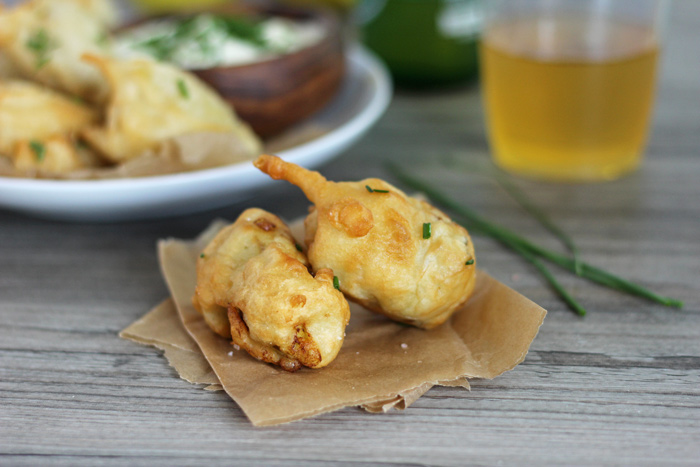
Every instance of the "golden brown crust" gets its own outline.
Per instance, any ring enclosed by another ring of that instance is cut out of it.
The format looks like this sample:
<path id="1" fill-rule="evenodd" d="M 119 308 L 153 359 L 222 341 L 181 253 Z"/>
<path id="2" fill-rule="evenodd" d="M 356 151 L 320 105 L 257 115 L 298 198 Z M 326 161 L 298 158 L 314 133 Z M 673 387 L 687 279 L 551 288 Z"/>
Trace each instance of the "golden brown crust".
<path id="1" fill-rule="evenodd" d="M 8 9 L 0 11 L 0 47 L 11 62 L 14 68 L 24 77 L 95 103 L 101 103 L 105 97 L 106 85 L 95 69 L 81 61 L 82 53 L 101 54 L 109 53 L 108 26 L 114 19 L 109 11 L 113 11 L 106 0 L 30 0 Z"/>
<path id="2" fill-rule="evenodd" d="M 41 140 L 25 140 L 17 142 L 11 158 L 16 169 L 29 175 L 40 173 L 55 175 L 68 173 L 78 170 L 98 166 L 101 162 L 90 150 L 81 146 L 69 135 L 55 135 Z M 41 149 L 36 149 L 38 143 Z"/>
<path id="3" fill-rule="evenodd" d="M 336 229 L 344 231 L 349 237 L 362 237 L 368 234 L 374 225 L 372 212 L 356 200 L 351 198 L 346 198 L 334 202 L 330 207 L 328 214 L 329 220 Z"/>
<path id="4" fill-rule="evenodd" d="M 265 155 L 259 157 L 253 164 L 276 179 L 284 179 L 300 187 L 315 206 L 305 221 L 308 256 L 314 269 L 331 268 L 339 278 L 341 290 L 351 299 L 374 311 L 384 314 L 394 319 L 424 328 L 432 328 L 442 323 L 467 300 L 473 290 L 475 278 L 474 250 L 468 231 L 451 221 L 447 215 L 425 202 L 406 196 L 402 191 L 380 179 L 368 179 L 358 182 L 330 183 L 320 174 L 286 162 L 274 156 Z M 430 224 L 430 238 L 423 238 L 423 224 Z"/>
<path id="5" fill-rule="evenodd" d="M 168 139 L 184 134 L 202 132 L 222 132 L 235 134 L 239 139 L 241 152 L 251 157 L 260 152 L 261 143 L 248 126 L 237 118 L 233 109 L 213 90 L 195 76 L 164 63 L 147 60 L 125 60 L 95 55 L 85 54 L 83 60 L 95 67 L 109 84 L 108 101 L 104 125 L 88 127 L 82 131 L 82 136 L 112 162 L 123 162 L 138 156 Z M 183 96 L 182 88 L 187 90 Z"/>
<path id="6" fill-rule="evenodd" d="M 66 136 L 96 121 L 97 115 L 95 111 L 89 107 L 74 101 L 56 92 L 37 84 L 26 81 L 14 80 L 0 83 L 0 152 L 10 154 L 14 152 L 17 143 L 30 140 L 41 141 L 57 135 Z"/>
<path id="7" fill-rule="evenodd" d="M 225 228 L 209 243 L 198 260 L 197 269 L 197 285 L 193 302 L 211 328 L 220 335 L 227 337 L 257 359 L 278 365 L 291 372 L 303 366 L 318 368 L 328 365 L 337 355 L 344 339 L 344 330 L 349 320 L 349 307 L 343 295 L 333 287 L 333 271 L 326 269 L 317 271 L 315 277 L 310 273 L 308 260 L 297 248 L 289 229 L 278 217 L 259 209 L 252 208 L 244 211 L 235 223 Z"/>
<path id="8" fill-rule="evenodd" d="M 287 245 L 294 241 L 291 233 L 283 221 L 273 214 L 257 208 L 251 208 L 243 212 L 234 223 L 222 229 L 203 251 L 197 261 L 197 286 L 193 302 L 198 310 L 202 313 L 207 324 L 218 334 L 224 337 L 231 337 L 227 314 L 227 309 L 230 305 L 230 291 L 234 285 L 232 279 L 234 272 L 244 266 L 247 261 L 258 255 L 270 244 L 275 242 L 281 245 Z M 303 262 L 307 261 L 305 257 L 299 254 L 293 244 L 288 253 L 297 253 L 296 259 Z M 255 224 L 263 222 L 280 227 L 273 229 L 262 229 Z"/>

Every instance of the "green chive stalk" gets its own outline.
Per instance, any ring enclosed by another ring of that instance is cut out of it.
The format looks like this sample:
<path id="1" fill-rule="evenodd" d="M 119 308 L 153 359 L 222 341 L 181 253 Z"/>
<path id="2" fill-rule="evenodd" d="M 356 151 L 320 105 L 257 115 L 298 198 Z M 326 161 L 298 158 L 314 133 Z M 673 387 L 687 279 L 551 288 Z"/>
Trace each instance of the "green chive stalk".
<path id="1" fill-rule="evenodd" d="M 514 184 L 506 177 L 498 173 L 494 173 L 494 178 L 501 187 L 524 209 L 528 212 L 546 229 L 558 238 L 571 253 L 574 261 L 574 271 L 578 277 L 582 275 L 580 257 L 578 249 L 571 238 L 555 224 L 551 220 L 544 212 L 531 202 L 529 198 Z"/>
<path id="2" fill-rule="evenodd" d="M 550 284 L 563 300 L 568 304 L 570 308 L 580 316 L 586 316 L 586 311 L 581 304 L 568 293 L 551 272 L 538 258 L 529 251 L 516 244 L 510 244 L 511 248 L 518 252 L 536 268 Z"/>

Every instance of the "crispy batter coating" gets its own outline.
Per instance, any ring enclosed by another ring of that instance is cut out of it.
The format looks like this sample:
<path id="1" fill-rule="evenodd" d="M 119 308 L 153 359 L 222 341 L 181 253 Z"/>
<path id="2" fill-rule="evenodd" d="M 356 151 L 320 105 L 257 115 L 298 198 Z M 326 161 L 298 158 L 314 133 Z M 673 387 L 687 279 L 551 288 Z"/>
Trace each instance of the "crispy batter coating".
<path id="1" fill-rule="evenodd" d="M 45 87 L 29 82 L 19 80 L 15 81 L 0 82 L 0 152 L 7 154 L 13 153 L 18 142 L 28 140 L 34 140 L 41 141 L 55 135 L 62 135 L 76 131 L 94 122 L 97 117 L 96 113 L 90 108 Z"/>
<path id="2" fill-rule="evenodd" d="M 51 174 L 60 174 L 98 165 L 99 161 L 92 152 L 76 143 L 74 136 L 78 130 L 97 120 L 97 115 L 90 107 L 74 101 L 56 92 L 37 84 L 19 80 L 0 82 L 0 152 L 8 155 L 17 170 L 30 174 L 41 172 Z"/>
<path id="3" fill-rule="evenodd" d="M 475 257 L 472 243 L 467 231 L 455 223 L 444 213 L 425 202 L 406 196 L 402 191 L 380 179 L 368 179 L 357 182 L 334 183 L 327 181 L 321 174 L 284 161 L 274 156 L 262 155 L 254 162 L 255 166 L 275 179 L 284 179 L 300 187 L 315 206 L 305 221 L 308 256 L 314 269 L 331 268 L 338 277 L 341 290 L 350 298 L 369 309 L 386 315 L 396 320 L 424 328 L 432 328 L 446 321 L 471 295 L 475 281 Z M 424 238 L 424 229 L 430 229 L 429 238 Z"/>
<path id="4" fill-rule="evenodd" d="M 237 118 L 232 108 L 213 90 L 195 76 L 168 64 L 148 60 L 107 58 L 94 55 L 87 55 L 83 58 L 97 68 L 109 84 L 109 95 L 106 120 L 103 126 L 90 127 L 83 130 L 82 136 L 105 156 L 115 162 L 122 162 L 140 155 L 146 150 L 169 138 L 189 133 L 202 132 L 220 132 L 233 133 L 239 138 L 241 154 L 252 157 L 260 153 L 261 143 L 248 126 Z"/>
<path id="5" fill-rule="evenodd" d="M 288 227 L 276 216 L 260 209 L 252 208 L 244 211 L 234 223 L 220 231 L 204 250 L 197 262 L 197 285 L 193 302 L 211 328 L 220 335 L 227 337 L 257 359 L 279 365 L 285 370 L 294 371 L 303 366 L 318 368 L 328 365 L 337 356 L 344 339 L 344 331 L 350 316 L 349 306 L 342 293 L 333 287 L 333 271 L 320 268 L 313 277 L 309 271 L 307 258 L 298 249 Z"/>
<path id="6" fill-rule="evenodd" d="M 35 174 L 39 172 L 50 174 L 64 174 L 85 168 L 98 166 L 101 162 L 89 149 L 79 145 L 70 136 L 62 135 L 55 135 L 39 141 L 35 140 L 25 140 L 18 142 L 11 157 L 14 167 L 18 170 L 30 174 Z"/>
<path id="7" fill-rule="evenodd" d="M 20 77 L 20 72 L 14 64 L 11 58 L 0 48 L 0 80 L 5 80 L 14 79 Z"/>
<path id="8" fill-rule="evenodd" d="M 108 28 L 115 19 L 113 6 L 106 0 L 30 0 L 12 8 L 0 9 L 0 48 L 22 75 L 33 80 L 93 102 L 101 102 L 106 93 L 106 84 L 97 70 L 81 60 L 82 53 L 103 54 L 110 50 Z"/>

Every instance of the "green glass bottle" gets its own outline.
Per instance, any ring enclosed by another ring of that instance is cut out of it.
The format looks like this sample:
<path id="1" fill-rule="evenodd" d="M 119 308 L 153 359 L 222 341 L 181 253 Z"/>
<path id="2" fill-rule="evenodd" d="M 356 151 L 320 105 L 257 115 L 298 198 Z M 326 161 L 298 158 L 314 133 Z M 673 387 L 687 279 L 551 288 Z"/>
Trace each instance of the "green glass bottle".
<path id="1" fill-rule="evenodd" d="M 397 85 L 417 87 L 432 87 L 469 81 L 477 76 L 477 60 L 478 41 L 483 21 L 483 0 L 361 0 L 356 11 L 364 43 L 385 61 Z"/>

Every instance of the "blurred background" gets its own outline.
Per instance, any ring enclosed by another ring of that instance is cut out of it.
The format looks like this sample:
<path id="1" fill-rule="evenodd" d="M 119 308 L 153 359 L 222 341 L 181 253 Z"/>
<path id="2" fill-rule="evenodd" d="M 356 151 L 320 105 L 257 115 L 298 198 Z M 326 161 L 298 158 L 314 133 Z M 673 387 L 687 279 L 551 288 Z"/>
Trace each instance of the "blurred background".
<path id="1" fill-rule="evenodd" d="M 409 88 L 427 88 L 467 83 L 477 78 L 477 43 L 483 22 L 483 0 L 282 0 L 254 1 L 244 2 L 266 6 L 274 5 L 331 10 L 343 19 L 347 36 L 351 40 L 359 40 L 380 57 L 388 66 L 397 85 Z M 119 0 L 119 5 L 127 18 L 142 14 L 158 14 L 202 10 L 240 3 L 232 0 L 203 0 L 199 1 L 179 0 Z"/>

